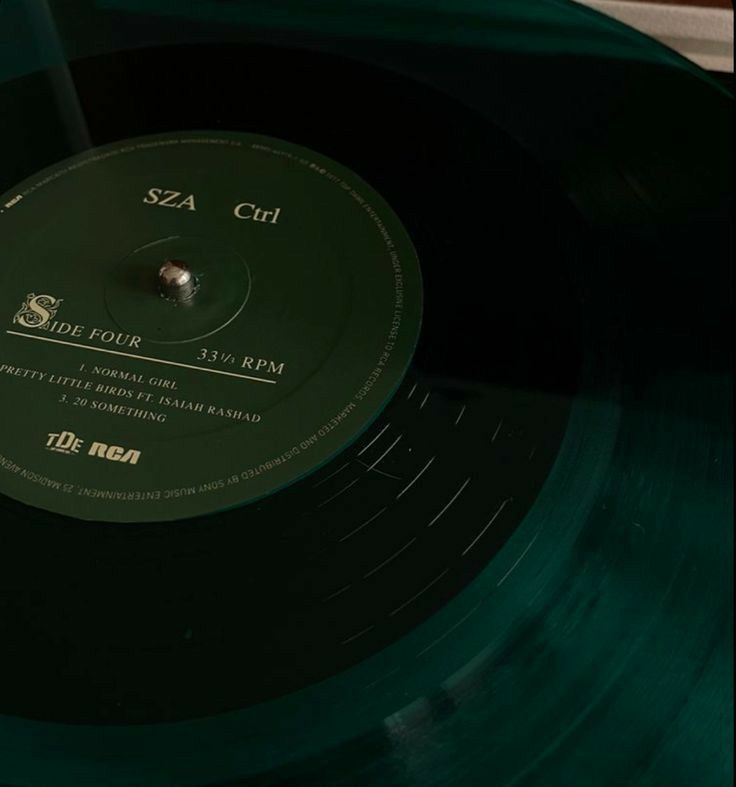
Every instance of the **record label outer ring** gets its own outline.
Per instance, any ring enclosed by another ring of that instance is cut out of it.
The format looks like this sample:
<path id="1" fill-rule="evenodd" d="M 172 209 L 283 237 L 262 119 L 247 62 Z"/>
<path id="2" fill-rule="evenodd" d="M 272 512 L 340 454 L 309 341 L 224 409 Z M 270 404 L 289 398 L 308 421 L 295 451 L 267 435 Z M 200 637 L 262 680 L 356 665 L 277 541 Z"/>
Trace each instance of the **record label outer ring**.
<path id="1" fill-rule="evenodd" d="M 0 392 L 6 417 L 0 445 L 0 492 L 20 501 L 80 519 L 123 522 L 171 520 L 206 514 L 258 499 L 314 471 L 356 439 L 376 418 L 405 375 L 418 339 L 422 307 L 421 276 L 415 250 L 402 224 L 380 195 L 351 171 L 318 153 L 284 141 L 246 133 L 188 132 L 124 140 L 71 158 L 34 176 L 0 198 L 0 230 L 5 248 L 0 291 Z M 157 286 L 157 269 L 169 260 L 184 260 L 197 279 L 197 292 L 184 303 L 162 295 Z"/>

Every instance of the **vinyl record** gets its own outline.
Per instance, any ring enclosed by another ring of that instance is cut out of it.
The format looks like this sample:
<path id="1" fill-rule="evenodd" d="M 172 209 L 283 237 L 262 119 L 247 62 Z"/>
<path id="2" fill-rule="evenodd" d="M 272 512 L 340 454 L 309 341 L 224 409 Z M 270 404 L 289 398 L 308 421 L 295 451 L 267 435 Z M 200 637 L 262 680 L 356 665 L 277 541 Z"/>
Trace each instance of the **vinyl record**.
<path id="1" fill-rule="evenodd" d="M 360 39 L 355 45 L 285 24 L 267 37 L 252 26 L 223 42 L 214 12 L 204 41 L 124 48 L 83 57 L 0 84 L 2 167 L 0 171 L 1 303 L 0 396 L 6 414 L 0 440 L 2 670 L 0 779 L 7 784 L 263 785 L 720 784 L 729 773 L 730 435 L 729 155 L 732 100 L 684 67 L 605 57 L 554 61 L 557 92 L 545 95 L 544 59 L 491 47 Z M 117 11 L 115 30 L 139 18 Z"/>

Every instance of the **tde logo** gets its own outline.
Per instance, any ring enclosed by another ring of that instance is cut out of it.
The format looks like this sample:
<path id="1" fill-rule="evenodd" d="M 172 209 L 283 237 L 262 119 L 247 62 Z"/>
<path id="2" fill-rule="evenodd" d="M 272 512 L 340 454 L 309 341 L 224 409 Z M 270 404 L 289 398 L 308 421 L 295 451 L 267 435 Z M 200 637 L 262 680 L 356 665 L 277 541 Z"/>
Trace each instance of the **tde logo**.
<path id="1" fill-rule="evenodd" d="M 136 465 L 141 457 L 141 451 L 95 441 L 93 441 L 86 453 L 90 456 L 113 462 Z M 79 454 L 85 441 L 77 437 L 73 432 L 65 431 L 58 433 L 49 433 L 45 444 L 48 450 L 69 455 Z"/>
<path id="2" fill-rule="evenodd" d="M 53 451 L 66 454 L 78 454 L 84 441 L 76 437 L 74 433 L 67 431 L 60 433 L 49 433 L 46 445 L 47 449 Z"/>

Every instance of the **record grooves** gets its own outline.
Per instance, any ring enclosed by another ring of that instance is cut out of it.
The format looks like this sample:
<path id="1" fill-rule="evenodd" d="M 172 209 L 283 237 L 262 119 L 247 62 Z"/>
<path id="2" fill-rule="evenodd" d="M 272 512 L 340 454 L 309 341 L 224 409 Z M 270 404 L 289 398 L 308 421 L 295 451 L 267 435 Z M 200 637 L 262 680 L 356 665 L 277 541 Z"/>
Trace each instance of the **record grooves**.
<path id="1" fill-rule="evenodd" d="M 344 85 L 365 79 L 359 94 L 364 122 L 356 123 L 357 106 L 343 114 L 351 122 L 351 137 L 335 120 L 320 134 L 319 149 L 369 175 L 402 217 L 416 245 L 423 272 L 425 299 L 424 329 L 409 378 L 365 437 L 318 473 L 274 498 L 199 521 L 100 529 L 35 514 L 36 525 L 14 535 L 11 572 L 25 572 L 33 564 L 55 590 L 51 598 L 23 593 L 13 638 L 30 646 L 17 653 L 18 666 L 42 659 L 31 673 L 42 705 L 29 708 L 30 690 L 16 676 L 3 692 L 6 712 L 49 718 L 79 722 L 125 723 L 204 716 L 278 696 L 342 670 L 399 637 L 460 590 L 500 547 L 530 506 L 552 463 L 566 423 L 570 392 L 575 389 L 579 351 L 577 308 L 566 253 L 581 225 L 535 167 L 508 139 L 472 115 L 459 127 L 460 108 L 430 91 L 412 93 L 412 128 L 432 129 L 417 138 L 399 112 L 411 87 L 390 77 L 376 85 L 375 72 L 351 68 L 339 85 L 325 77 L 336 68 L 329 60 L 265 49 L 249 52 L 261 75 L 241 114 L 219 118 L 224 129 L 242 128 L 314 142 L 317 131 L 293 121 L 321 114 L 311 95 L 311 113 L 294 105 L 306 90 L 293 75 L 331 86 L 345 101 Z M 129 117 L 123 97 L 173 55 L 167 49 L 74 64 L 82 104 L 104 84 L 108 104 L 84 107 L 94 144 L 141 133 L 137 118 L 147 117 L 147 130 L 204 128 L 211 113 L 204 94 L 195 100 L 192 75 L 226 73 L 237 54 L 244 75 L 252 71 L 239 50 L 192 49 L 176 83 L 167 77 L 167 104 L 161 102 L 162 87 L 148 78 L 146 94 L 159 105 L 156 117 L 144 109 Z M 487 249 L 488 289 L 468 287 L 466 248 Z M 92 687 L 71 676 L 62 684 L 42 667 L 49 658 L 72 665 L 79 676 L 97 675 Z M 525 265 L 543 258 L 546 283 L 531 288 Z M 532 237 L 523 229 L 530 214 L 540 226 Z M 442 215 L 441 238 L 437 234 L 427 216 Z M 366 95 L 368 89 L 381 95 L 380 114 L 374 117 L 378 103 Z M 67 559 L 62 567 L 54 559 L 63 542 Z M 277 109 L 291 107 L 280 128 Z M 190 96 L 185 104 L 177 94 L 176 84 Z M 319 95 L 326 108 L 338 97 Z M 35 554 L 39 538 L 49 551 Z M 269 125 L 257 124 L 250 118 L 269 118 Z"/>

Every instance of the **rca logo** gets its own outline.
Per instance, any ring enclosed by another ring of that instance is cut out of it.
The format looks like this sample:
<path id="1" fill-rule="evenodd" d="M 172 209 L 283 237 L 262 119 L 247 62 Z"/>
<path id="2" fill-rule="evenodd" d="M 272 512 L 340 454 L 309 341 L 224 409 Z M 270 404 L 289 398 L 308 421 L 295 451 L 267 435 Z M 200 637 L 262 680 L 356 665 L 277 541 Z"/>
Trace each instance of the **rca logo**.
<path id="1" fill-rule="evenodd" d="M 86 455 L 117 463 L 138 464 L 141 457 L 141 451 L 95 441 L 92 441 Z M 49 433 L 47 438 L 46 447 L 49 450 L 69 455 L 79 454 L 85 441 L 77 437 L 73 432 L 65 431 L 59 433 Z"/>
<path id="2" fill-rule="evenodd" d="M 128 449 L 118 446 L 112 446 L 99 442 L 93 442 L 89 448 L 88 455 L 108 460 L 108 461 L 132 464 L 133 465 L 137 464 L 141 456 L 140 450 Z"/>

